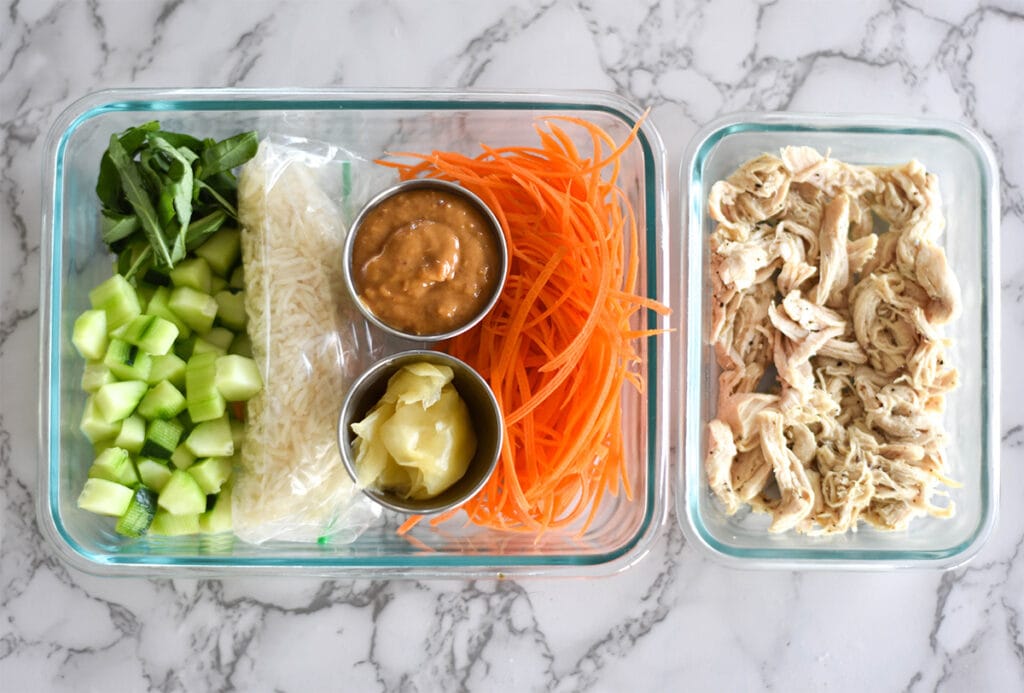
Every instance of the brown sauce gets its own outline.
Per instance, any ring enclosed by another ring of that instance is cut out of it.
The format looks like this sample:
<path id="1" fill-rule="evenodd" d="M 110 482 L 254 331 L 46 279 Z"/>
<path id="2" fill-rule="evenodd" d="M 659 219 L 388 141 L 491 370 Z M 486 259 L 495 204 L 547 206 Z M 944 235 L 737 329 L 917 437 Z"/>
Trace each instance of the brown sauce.
<path id="1" fill-rule="evenodd" d="M 352 278 L 357 292 L 371 312 L 386 324 L 403 332 L 420 335 L 438 335 L 457 329 L 474 318 L 489 302 L 500 279 L 500 249 L 488 219 L 477 207 L 457 193 L 438 189 L 413 189 L 400 192 L 383 201 L 364 217 L 352 245 Z"/>

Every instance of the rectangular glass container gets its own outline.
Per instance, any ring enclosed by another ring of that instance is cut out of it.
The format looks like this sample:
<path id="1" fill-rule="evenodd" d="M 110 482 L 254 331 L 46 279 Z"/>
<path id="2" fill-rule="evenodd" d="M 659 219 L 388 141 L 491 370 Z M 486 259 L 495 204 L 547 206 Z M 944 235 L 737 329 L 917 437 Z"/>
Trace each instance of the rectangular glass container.
<path id="1" fill-rule="evenodd" d="M 919 118 L 777 114 L 730 115 L 706 126 L 691 142 L 681 167 L 682 227 L 688 233 L 679 247 L 686 273 L 685 387 L 681 388 L 679 405 L 685 413 L 677 444 L 685 454 L 677 472 L 676 507 L 679 521 L 689 537 L 726 562 L 745 567 L 895 568 L 912 566 L 949 567 L 961 564 L 978 551 L 994 524 L 997 504 L 999 439 L 999 389 L 998 170 L 989 147 L 971 130 L 958 124 Z M 939 178 L 946 228 L 940 240 L 961 286 L 964 313 L 943 331 L 952 342 L 948 352 L 960 374 L 960 385 L 947 396 L 943 423 L 949 437 L 946 474 L 963 485 L 949 490 L 957 512 L 951 519 L 917 517 L 905 531 L 883 532 L 864 525 L 847 534 L 815 537 L 793 533 L 769 534 L 770 516 L 743 510 L 730 517 L 711 492 L 704 471 L 707 423 L 715 417 L 719 371 L 709 339 L 712 286 L 707 271 L 710 254 L 708 240 L 715 226 L 706 209 L 711 186 L 760 153 L 775 153 L 787 145 L 807 145 L 842 161 L 858 164 L 898 164 L 915 158 Z"/>
<path id="2" fill-rule="evenodd" d="M 156 118 L 164 128 L 216 139 L 249 129 L 287 134 L 333 143 L 370 160 L 392 151 L 456 150 L 476 155 L 480 145 L 535 145 L 537 118 L 565 114 L 589 119 L 621 142 L 644 116 L 637 106 L 612 94 L 599 92 L 495 93 L 396 91 L 211 90 L 114 90 L 92 94 L 70 106 L 52 127 L 45 152 L 42 234 L 40 432 L 41 461 L 37 507 L 41 529 L 63 558 L 78 568 L 101 575 L 224 576 L 235 574 L 312 574 L 336 577 L 485 577 L 551 574 L 602 575 L 626 569 L 645 554 L 665 522 L 668 433 L 663 419 L 669 402 L 667 336 L 643 340 L 640 370 L 646 391 L 624 390 L 623 425 L 632 500 L 606 493 L 600 510 L 587 532 L 553 531 L 541 535 L 504 533 L 464 524 L 464 515 L 434 528 L 424 521 L 405 539 L 394 532 L 404 517 L 392 515 L 348 545 L 271 542 L 255 546 L 225 536 L 127 539 L 114 533 L 111 520 L 84 512 L 75 506 L 92 458 L 92 446 L 77 429 L 86 397 L 79 385 L 84 363 L 69 341 L 74 320 L 88 305 L 88 291 L 111 274 L 111 258 L 98 233 L 99 204 L 94 191 L 99 162 L 111 134 Z M 638 218 L 640 294 L 665 302 L 667 209 L 664 146 L 650 120 L 644 120 L 633 143 L 623 152 L 619 179 Z M 638 318 L 637 328 L 665 327 L 663 318 Z M 591 141 L 581 136 L 577 145 L 585 152 Z"/>

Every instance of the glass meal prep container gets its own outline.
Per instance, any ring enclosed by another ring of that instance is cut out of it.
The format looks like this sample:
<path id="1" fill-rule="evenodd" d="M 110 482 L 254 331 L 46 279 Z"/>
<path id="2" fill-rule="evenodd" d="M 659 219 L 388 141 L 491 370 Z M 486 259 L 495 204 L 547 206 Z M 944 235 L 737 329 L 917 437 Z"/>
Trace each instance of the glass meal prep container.
<path id="1" fill-rule="evenodd" d="M 686 268 L 686 308 L 685 387 L 680 388 L 680 405 L 686 413 L 678 442 L 685 452 L 677 473 L 676 510 L 685 534 L 717 557 L 735 566 L 849 568 L 950 567 L 961 564 L 977 552 L 995 524 L 999 465 L 999 386 L 998 173 L 991 150 L 974 132 L 958 124 L 915 118 L 782 114 L 730 115 L 706 126 L 691 142 L 681 168 L 683 234 L 679 249 Z M 711 186 L 760 153 L 775 153 L 787 145 L 807 145 L 844 162 L 859 164 L 898 164 L 916 158 L 939 180 L 946 224 L 940 240 L 961 287 L 963 310 L 959 318 L 941 330 L 951 342 L 947 352 L 960 374 L 959 386 L 947 395 L 942 422 L 948 436 L 945 474 L 962 485 L 947 490 L 957 509 L 953 518 L 917 517 L 905 531 L 883 532 L 861 523 L 857 531 L 834 536 L 808 536 L 791 532 L 769 534 L 770 516 L 742 509 L 731 517 L 710 490 L 704 468 L 708 422 L 715 417 L 719 370 L 709 340 L 711 297 L 709 237 L 715 226 L 706 209 Z"/>
<path id="2" fill-rule="evenodd" d="M 476 155 L 480 145 L 534 145 L 538 116 L 574 115 L 598 125 L 621 143 L 644 115 L 639 107 L 612 94 L 599 92 L 479 93 L 434 91 L 154 90 L 99 91 L 75 103 L 54 123 L 46 147 L 42 229 L 40 435 L 41 462 L 37 506 L 41 529 L 63 559 L 83 570 L 100 575 L 217 576 L 260 574 L 309 574 L 336 577 L 487 577 L 557 574 L 588 576 L 610 574 L 628 568 L 646 553 L 666 520 L 669 389 L 667 335 L 646 338 L 640 346 L 643 395 L 627 387 L 623 399 L 623 434 L 633 499 L 607 493 L 590 528 L 577 538 L 575 528 L 536 534 L 499 532 L 467 524 L 463 514 L 434 528 L 423 521 L 405 538 L 395 533 L 404 517 L 390 512 L 351 544 L 269 542 L 252 546 L 227 535 L 125 538 L 115 534 L 112 520 L 80 510 L 75 503 L 94 455 L 92 445 L 78 429 L 87 395 L 79 388 L 84 363 L 70 342 L 73 320 L 88 307 L 88 291 L 111 275 L 111 257 L 99 235 L 99 204 L 95 191 L 99 161 L 111 134 L 151 120 L 159 120 L 163 129 L 219 139 L 246 130 L 299 136 L 334 144 L 371 161 L 390 151 L 454 150 Z M 639 294 L 665 302 L 667 261 L 665 150 L 651 120 L 645 120 L 621 159 L 620 182 L 638 219 Z M 650 314 L 636 319 L 636 328 L 666 327 L 665 320 Z M 580 132 L 577 146 L 588 152 L 590 137 Z M 416 344 L 392 345 L 393 352 Z"/>

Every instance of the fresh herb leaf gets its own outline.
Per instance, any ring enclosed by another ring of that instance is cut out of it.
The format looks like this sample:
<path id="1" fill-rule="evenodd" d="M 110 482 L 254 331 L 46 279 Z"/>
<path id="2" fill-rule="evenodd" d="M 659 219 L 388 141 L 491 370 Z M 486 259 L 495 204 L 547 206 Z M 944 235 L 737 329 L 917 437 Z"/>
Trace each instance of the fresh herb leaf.
<path id="1" fill-rule="evenodd" d="M 237 211 L 233 204 L 216 190 L 205 182 L 201 180 L 197 180 L 196 185 L 202 190 L 210 194 L 229 216 L 236 220 L 238 219 Z"/>
<path id="2" fill-rule="evenodd" d="M 97 194 L 105 208 L 112 210 L 120 209 L 121 196 L 122 190 L 120 179 L 107 151 L 101 159 L 96 189 Z M 146 135 L 150 132 L 158 130 L 160 124 L 156 121 L 151 121 L 140 126 L 129 128 L 119 136 L 119 142 L 124 150 L 132 157 L 137 153 L 139 149 L 146 141 Z"/>
<path id="3" fill-rule="evenodd" d="M 101 236 L 103 241 L 109 245 L 129 236 L 139 229 L 138 217 L 134 215 L 121 215 L 114 212 L 104 211 L 101 226 Z"/>
<path id="4" fill-rule="evenodd" d="M 112 135 L 108 150 L 112 162 L 116 169 L 126 198 L 137 216 L 158 260 L 172 267 L 171 257 L 158 220 L 156 212 L 147 194 L 136 166 L 116 135 Z"/>
<path id="5" fill-rule="evenodd" d="M 227 219 L 227 214 L 222 210 L 219 209 L 198 219 L 189 226 L 186 235 L 186 248 L 190 252 L 197 248 L 218 230 L 219 230 Z"/>
<path id="6" fill-rule="evenodd" d="M 230 170 L 243 164 L 254 156 L 258 147 L 258 138 L 256 132 L 251 131 L 233 136 L 207 147 L 200 156 L 200 171 L 199 178 L 204 179 L 221 172 Z"/>

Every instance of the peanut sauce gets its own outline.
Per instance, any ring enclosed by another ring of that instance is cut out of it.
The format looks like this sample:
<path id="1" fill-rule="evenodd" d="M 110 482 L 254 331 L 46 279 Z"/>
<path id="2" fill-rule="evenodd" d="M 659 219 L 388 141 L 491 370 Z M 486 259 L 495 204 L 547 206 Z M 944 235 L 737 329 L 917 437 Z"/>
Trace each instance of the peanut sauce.
<path id="1" fill-rule="evenodd" d="M 407 333 L 419 335 L 438 335 L 457 329 L 477 316 L 490 300 L 499 281 L 500 259 L 499 243 L 486 216 L 469 200 L 455 192 L 438 189 L 413 189 L 400 192 L 386 199 L 368 213 L 359 228 L 352 247 L 352 277 L 357 292 L 371 312 L 389 326 Z"/>

